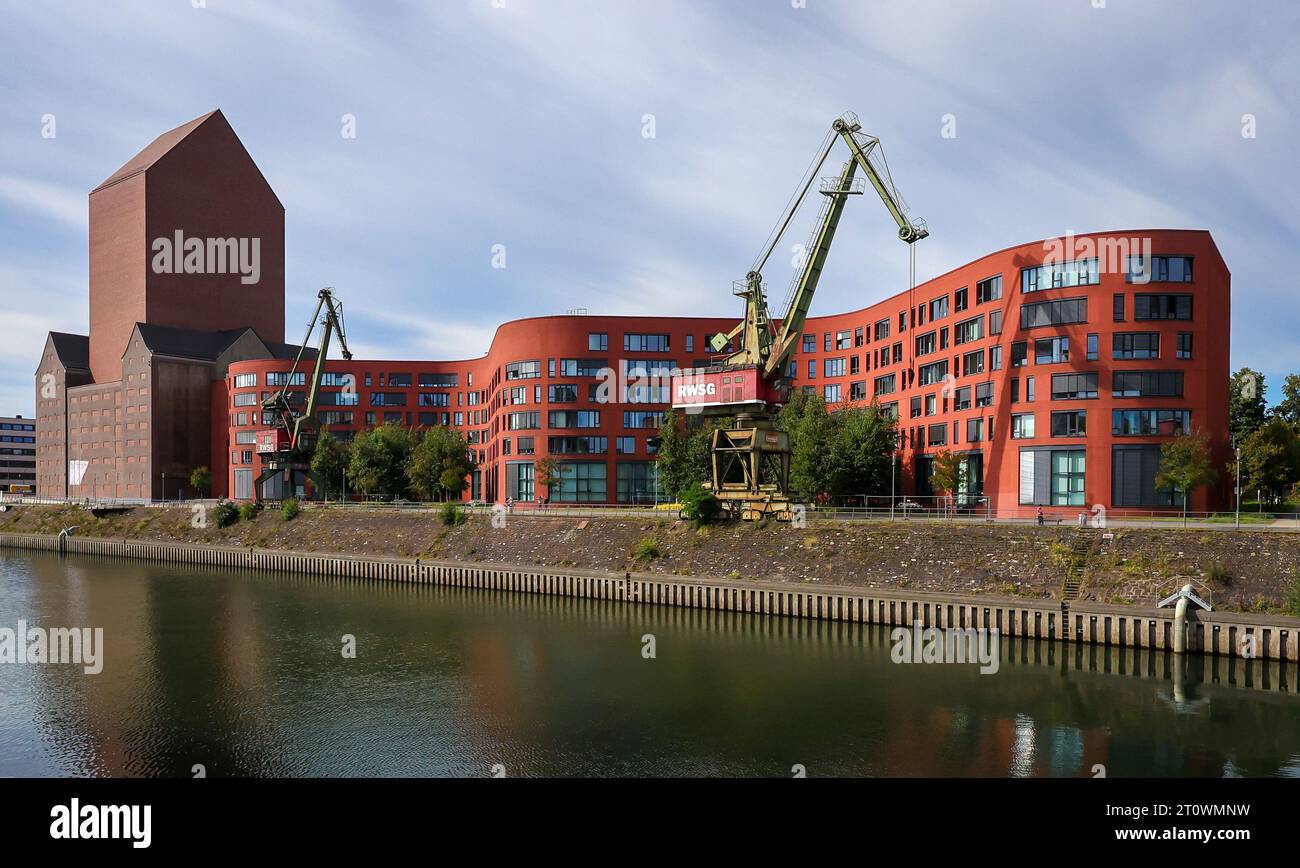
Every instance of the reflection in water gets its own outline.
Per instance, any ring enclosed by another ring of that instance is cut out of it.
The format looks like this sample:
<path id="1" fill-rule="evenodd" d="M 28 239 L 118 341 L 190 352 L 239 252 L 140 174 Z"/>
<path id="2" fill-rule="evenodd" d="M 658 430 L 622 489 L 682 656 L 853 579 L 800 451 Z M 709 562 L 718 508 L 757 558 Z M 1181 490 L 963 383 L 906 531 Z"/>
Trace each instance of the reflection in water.
<path id="1" fill-rule="evenodd" d="M 374 775 L 484 775 L 498 762 L 511 775 L 785 775 L 798 763 L 811 775 L 1088 776 L 1100 764 L 1109 776 L 1300 775 L 1300 709 L 1295 666 L 1004 639 L 1000 671 L 983 677 L 973 665 L 893 665 L 887 629 L 537 596 L 224 571 L 218 569 L 0 551 L 0 627 L 23 619 L 46 626 L 96 626 L 105 628 L 104 672 L 86 677 L 77 666 L 0 666 L 0 775 L 186 775 L 200 762 L 211 776 Z M 357 659 L 345 661 L 340 652 L 345 633 L 357 637 Z M 641 657 L 641 636 L 657 638 L 657 658 Z"/>

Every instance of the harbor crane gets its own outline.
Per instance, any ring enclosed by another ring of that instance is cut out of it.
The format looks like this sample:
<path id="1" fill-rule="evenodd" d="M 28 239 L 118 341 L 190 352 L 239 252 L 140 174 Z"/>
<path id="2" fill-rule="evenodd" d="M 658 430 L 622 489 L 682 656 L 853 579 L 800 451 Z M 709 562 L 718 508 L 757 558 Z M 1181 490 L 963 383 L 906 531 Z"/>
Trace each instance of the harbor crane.
<path id="1" fill-rule="evenodd" d="M 790 452 L 788 435 L 775 427 L 773 411 L 788 401 L 792 379 L 786 370 L 798 342 L 848 197 L 865 193 L 865 182 L 858 171 L 869 181 L 897 225 L 899 239 L 910 246 L 930 234 L 924 221 L 908 219 L 907 207 L 892 180 L 879 139 L 863 133 L 859 117 L 850 111 L 833 122 L 813 165 L 744 281 L 734 283 L 732 293 L 744 299 L 744 318 L 729 332 L 712 336 L 709 347 L 723 357 L 708 367 L 683 370 L 672 382 L 673 408 L 691 414 L 737 417 L 735 428 L 712 431 L 710 488 L 728 514 L 750 520 L 770 516 L 786 522 L 794 515 L 789 489 Z M 793 281 L 783 316 L 774 323 L 769 314 L 762 271 L 811 189 L 815 178 L 839 140 L 851 151 L 838 176 L 823 178 L 818 191 L 825 199 L 813 234 L 804 251 L 802 264 Z"/>
<path id="2" fill-rule="evenodd" d="M 309 322 L 292 367 L 280 389 L 261 403 L 261 422 L 274 426 L 257 433 L 257 451 L 261 457 L 263 470 L 254 483 L 254 494 L 257 501 L 262 502 L 264 484 L 279 475 L 284 475 L 286 486 L 292 491 L 299 474 L 309 477 L 317 493 L 324 491 L 323 482 L 310 467 L 319 427 L 316 413 L 331 337 L 337 333 L 343 359 L 350 361 L 353 355 L 348 348 L 343 321 L 343 304 L 335 298 L 331 286 L 318 291 L 318 304 Z M 302 380 L 307 380 L 304 362 L 308 344 L 318 324 L 321 329 L 319 345 L 309 382 L 299 383 L 299 367 L 304 367 Z M 294 405 L 292 387 L 303 384 L 308 388 L 305 407 L 300 409 Z"/>

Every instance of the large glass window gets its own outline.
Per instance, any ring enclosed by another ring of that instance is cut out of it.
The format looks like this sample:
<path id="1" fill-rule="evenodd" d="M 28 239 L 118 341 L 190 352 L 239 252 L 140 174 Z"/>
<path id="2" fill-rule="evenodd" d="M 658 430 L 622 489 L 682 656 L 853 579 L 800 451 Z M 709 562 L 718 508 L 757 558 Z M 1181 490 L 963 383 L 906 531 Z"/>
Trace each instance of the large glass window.
<path id="1" fill-rule="evenodd" d="M 1065 337 L 1036 339 L 1034 343 L 1035 351 L 1035 364 L 1043 364 L 1065 363 L 1069 361 L 1069 340 Z"/>
<path id="2" fill-rule="evenodd" d="M 506 365 L 506 379 L 511 380 L 537 378 L 541 377 L 541 373 L 540 360 L 532 360 L 512 362 Z"/>
<path id="3" fill-rule="evenodd" d="M 1119 398 L 1142 397 L 1182 397 L 1184 392 L 1183 371 L 1115 371 L 1112 378 L 1113 397 Z"/>
<path id="4" fill-rule="evenodd" d="M 1127 279 L 1131 283 L 1164 282 L 1193 282 L 1192 258 L 1184 256 L 1162 256 L 1150 256 L 1149 269 L 1147 260 L 1141 256 L 1129 256 Z"/>
<path id="5" fill-rule="evenodd" d="M 1191 320 L 1193 316 L 1193 297 L 1188 294 L 1138 294 L 1134 298 L 1134 320 Z"/>
<path id="6" fill-rule="evenodd" d="M 634 462 L 622 461 L 617 463 L 616 497 L 620 503 L 653 503 L 665 500 L 665 494 L 659 481 L 657 464 L 653 462 Z"/>
<path id="7" fill-rule="evenodd" d="M 1054 301 L 1021 305 L 1021 327 L 1025 329 L 1066 324 L 1087 323 L 1087 297 L 1081 297 Z"/>
<path id="8" fill-rule="evenodd" d="M 1112 434 L 1116 436 L 1174 436 L 1190 431 L 1190 411 L 1183 409 L 1128 409 L 1112 411 Z"/>
<path id="9" fill-rule="evenodd" d="M 562 502 L 603 502 L 607 500 L 607 466 L 600 462 L 561 462 L 556 465 L 558 483 L 550 488 L 551 501 Z"/>
<path id="10" fill-rule="evenodd" d="M 1160 335 L 1156 332 L 1125 332 L 1113 334 L 1113 358 L 1118 360 L 1137 359 L 1158 359 L 1160 352 Z"/>
<path id="11" fill-rule="evenodd" d="M 977 305 L 1002 298 L 1002 275 L 996 275 L 996 276 L 988 278 L 977 283 L 976 301 Z"/>
<path id="12" fill-rule="evenodd" d="M 623 351 L 636 352 L 665 352 L 670 350 L 670 337 L 666 334 L 653 334 L 629 333 L 624 335 Z"/>
<path id="13" fill-rule="evenodd" d="M 1079 437 L 1086 436 L 1086 410 L 1072 410 L 1070 411 L 1056 411 L 1051 414 L 1051 437 Z"/>
<path id="14" fill-rule="evenodd" d="M 1052 395 L 1052 400 L 1069 400 L 1096 399 L 1098 395 L 1098 375 L 1095 371 L 1086 373 L 1054 374 L 1051 381 Z"/>
<path id="15" fill-rule="evenodd" d="M 1052 505 L 1063 506 L 1083 506 L 1085 501 L 1086 450 L 1065 450 L 1052 452 Z"/>
<path id="16" fill-rule="evenodd" d="M 1099 273 L 1098 260 L 1093 258 L 1061 263 L 1046 264 L 1023 269 L 1021 273 L 1023 294 L 1048 289 L 1099 284 Z"/>

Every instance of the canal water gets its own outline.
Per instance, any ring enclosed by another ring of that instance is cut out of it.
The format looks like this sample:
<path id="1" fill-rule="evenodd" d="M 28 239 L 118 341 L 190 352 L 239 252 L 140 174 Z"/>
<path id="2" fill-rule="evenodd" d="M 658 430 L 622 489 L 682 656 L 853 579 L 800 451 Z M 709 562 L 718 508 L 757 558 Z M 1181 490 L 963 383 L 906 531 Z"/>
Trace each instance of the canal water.
<path id="1" fill-rule="evenodd" d="M 808 776 L 1148 776 L 1300 776 L 1300 705 L 1294 665 L 1175 659 L 1170 655 L 1003 639 L 998 673 L 981 675 L 976 665 L 893 663 L 888 629 L 559 598 L 304 577 L 0 550 L 0 627 L 101 627 L 104 631 L 103 672 L 91 676 L 73 664 L 0 663 L 0 776 L 191 776 L 200 765 L 208 776 L 791 776 L 801 767 Z M 356 657 L 344 658 L 344 636 L 355 637 Z M 654 637 L 654 658 L 645 657 L 647 636 Z"/>

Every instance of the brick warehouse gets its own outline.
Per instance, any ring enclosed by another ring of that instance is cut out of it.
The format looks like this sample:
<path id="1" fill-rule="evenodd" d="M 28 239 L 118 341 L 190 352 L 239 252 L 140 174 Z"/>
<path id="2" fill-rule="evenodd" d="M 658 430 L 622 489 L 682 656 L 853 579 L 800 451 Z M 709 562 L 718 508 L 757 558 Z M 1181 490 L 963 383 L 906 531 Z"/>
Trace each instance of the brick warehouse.
<path id="1" fill-rule="evenodd" d="M 1198 230 L 1140 230 L 1079 236 L 1062 252 L 1059 238 L 1001 250 L 858 311 L 809 319 L 791 371 L 797 388 L 813 389 L 835 404 L 876 401 L 900 418 L 900 494 L 927 495 L 927 461 L 944 448 L 965 456 L 964 495 L 987 495 L 1001 512 L 1042 508 L 1071 516 L 1096 503 L 1111 509 L 1168 509 L 1172 501 L 1153 484 L 1161 444 L 1183 429 L 1207 432 L 1220 468 L 1228 461 L 1230 274 L 1209 232 Z M 50 497 L 176 497 L 192 466 L 211 465 L 216 496 L 249 497 L 260 466 L 254 444 L 260 400 L 283 383 L 296 348 L 280 342 L 284 332 L 283 208 L 218 111 L 162 136 L 91 194 L 90 336 L 50 334 L 37 376 L 39 493 Z M 318 418 L 341 440 L 375 424 L 452 425 L 465 433 L 481 464 L 465 497 L 498 501 L 548 495 L 554 502 L 637 503 L 657 496 L 651 439 L 668 399 L 666 386 L 640 386 L 606 399 L 600 387 L 608 371 L 660 371 L 708 364 L 707 335 L 734 326 L 734 318 L 555 316 L 512 321 L 499 326 L 485 357 L 462 361 L 329 361 Z M 148 267 L 151 241 L 181 231 L 186 236 L 261 237 L 261 284 L 249 288 L 235 275 L 153 274 Z M 558 462 L 562 481 L 548 492 L 534 480 L 536 462 L 549 455 Z M 1229 501 L 1226 473 L 1218 487 L 1194 494 L 1192 509 L 1215 508 Z M 1118 253 L 1117 238 L 1148 254 L 1139 261 Z"/>

